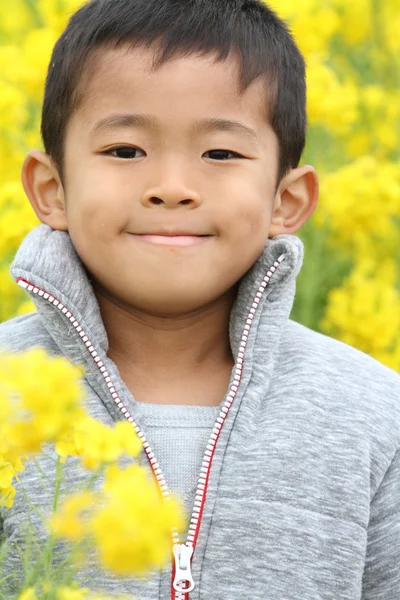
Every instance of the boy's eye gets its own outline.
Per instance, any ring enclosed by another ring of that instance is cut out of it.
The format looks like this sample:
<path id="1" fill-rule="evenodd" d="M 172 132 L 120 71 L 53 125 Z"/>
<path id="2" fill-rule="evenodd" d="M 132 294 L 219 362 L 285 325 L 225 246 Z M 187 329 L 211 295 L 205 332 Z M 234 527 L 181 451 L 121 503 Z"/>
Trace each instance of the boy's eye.
<path id="1" fill-rule="evenodd" d="M 115 157 L 125 159 L 129 159 L 136 158 L 135 153 L 138 152 L 144 152 L 138 148 L 132 147 L 116 147 L 105 151 L 105 154 L 114 156 Z"/>
<path id="2" fill-rule="evenodd" d="M 104 154 L 115 156 L 113 157 L 124 159 L 129 159 L 138 158 L 135 155 L 136 152 L 144 152 L 138 148 L 134 147 L 125 147 L 121 146 L 107 150 Z M 213 155 L 209 157 L 215 160 L 225 160 L 229 159 L 229 154 L 234 158 L 243 158 L 240 154 L 231 151 L 220 149 L 216 150 L 212 150 L 205 153 L 206 154 Z"/>
<path id="3" fill-rule="evenodd" d="M 212 150 L 205 153 L 206 154 L 211 154 L 215 155 L 210 157 L 217 160 L 225 160 L 229 158 L 229 157 L 225 155 L 231 155 L 235 158 L 241 158 L 243 157 L 239 154 L 231 151 L 220 149 L 216 149 L 218 150 Z"/>

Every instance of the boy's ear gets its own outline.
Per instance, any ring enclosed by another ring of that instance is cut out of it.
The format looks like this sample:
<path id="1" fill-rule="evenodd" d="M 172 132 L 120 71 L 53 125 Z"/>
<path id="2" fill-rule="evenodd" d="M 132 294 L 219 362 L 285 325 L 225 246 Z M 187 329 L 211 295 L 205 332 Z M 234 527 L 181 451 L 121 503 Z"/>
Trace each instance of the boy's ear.
<path id="1" fill-rule="evenodd" d="M 305 165 L 293 169 L 286 174 L 281 181 L 274 200 L 274 208 L 270 228 L 269 237 L 271 238 L 281 234 L 288 234 L 295 233 L 312 215 L 316 208 L 319 194 L 319 185 L 317 173 L 313 167 L 309 165 Z"/>
<path id="2" fill-rule="evenodd" d="M 67 224 L 64 190 L 56 166 L 49 155 L 37 149 L 28 152 L 23 164 L 21 173 L 22 183 L 26 194 L 34 210 L 40 221 L 57 230 L 68 231 Z"/>

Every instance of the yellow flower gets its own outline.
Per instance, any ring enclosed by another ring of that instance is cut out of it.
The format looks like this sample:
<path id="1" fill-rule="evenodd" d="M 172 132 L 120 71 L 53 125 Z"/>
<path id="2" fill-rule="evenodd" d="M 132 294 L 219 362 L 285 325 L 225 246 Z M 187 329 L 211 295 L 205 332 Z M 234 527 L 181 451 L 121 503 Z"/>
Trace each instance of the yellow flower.
<path id="1" fill-rule="evenodd" d="M 322 61 L 320 56 L 313 55 L 308 62 L 307 80 L 308 92 L 307 98 L 308 106 L 308 113 L 310 124 L 318 124 L 323 125 L 331 131 L 342 134 L 348 131 L 353 124 L 357 121 L 359 115 L 358 112 L 359 93 L 355 82 L 348 79 L 342 82 L 339 81 L 336 73 Z"/>
<path id="2" fill-rule="evenodd" d="M 321 6 L 318 7 L 314 5 L 313 10 L 308 12 L 296 8 L 296 15 L 292 22 L 292 28 L 294 36 L 299 45 L 300 49 L 308 60 L 313 53 L 325 53 L 333 36 L 337 33 L 341 25 L 339 17 L 336 11 L 331 8 Z"/>
<path id="3" fill-rule="evenodd" d="M 56 600 L 86 600 L 88 597 L 88 589 L 77 589 L 66 587 L 62 587 L 57 590 L 56 595 Z"/>
<path id="4" fill-rule="evenodd" d="M 8 398 L 10 409 L 6 423 L 0 421 L 0 429 L 11 456 L 21 456 L 40 451 L 42 444 L 54 441 L 78 419 L 84 414 L 81 405 L 83 390 L 81 385 L 82 369 L 69 363 L 64 357 L 51 357 L 41 348 L 34 348 L 18 354 L 3 354 L 0 360 L 0 397 Z"/>
<path id="5" fill-rule="evenodd" d="M 21 182 L 17 179 L 12 178 L 10 173 L 8 173 L 6 182 L 0 186 L 0 209 L 1 213 L 0 226 L 0 256 L 14 253 L 25 235 L 39 222 L 33 210 L 25 196 Z M 14 159 L 22 162 L 23 155 L 15 155 Z M 1 155 L 2 145 L 0 145 L 0 159 Z M 15 283 L 12 284 L 17 287 Z"/>
<path id="6" fill-rule="evenodd" d="M 11 485 L 13 480 L 17 475 L 17 473 L 23 471 L 24 467 L 20 457 L 13 457 L 10 453 L 2 454 L 0 452 L 0 493 L 2 489 L 8 489 Z"/>
<path id="7" fill-rule="evenodd" d="M 24 467 L 21 458 L 9 444 L 9 426 L 7 421 L 12 413 L 12 408 L 4 384 L 0 381 L 0 505 L 10 508 L 13 504 L 16 491 L 12 484 L 14 479 L 17 478 L 19 472 L 23 471 Z"/>
<path id="8" fill-rule="evenodd" d="M 315 223 L 320 227 L 330 226 L 332 238 L 341 249 L 361 254 L 374 255 L 378 258 L 397 251 L 398 243 L 398 226 L 396 220 L 400 210 L 400 170 L 398 164 L 385 161 L 378 161 L 374 156 L 365 156 L 324 177 L 321 182 L 321 196 L 319 208 L 315 217 Z"/>
<path id="9" fill-rule="evenodd" d="M 4 506 L 7 508 L 11 508 L 13 505 L 16 492 L 15 488 L 13 486 L 9 486 L 9 487 L 2 489 L 0 489 L 0 506 Z"/>
<path id="10" fill-rule="evenodd" d="M 122 469 L 114 465 L 107 468 L 103 487 L 97 492 L 82 491 L 74 493 L 62 502 L 56 514 L 52 517 L 50 526 L 53 536 L 73 542 L 88 540 L 93 544 L 102 566 L 108 571 L 120 576 L 136 574 L 143 575 L 153 568 L 165 566 L 171 559 L 172 542 L 171 529 L 183 530 L 187 523 L 187 518 L 179 501 L 173 497 L 167 501 L 163 500 L 155 481 L 142 466 L 132 465 Z"/>
<path id="11" fill-rule="evenodd" d="M 398 0 L 387 0 L 384 2 L 380 3 L 380 9 L 382 12 L 383 38 L 387 46 L 387 48 L 392 54 L 396 59 L 400 50 L 400 42 L 398 33 L 400 29 L 400 13 Z"/>
<path id="12" fill-rule="evenodd" d="M 162 498 L 154 480 L 150 479 L 144 469 L 136 465 L 132 465 L 121 471 L 114 466 L 108 469 L 104 486 L 105 502 L 93 517 L 92 530 L 99 557 L 105 569 L 122 576 L 132 574 L 144 574 L 152 568 L 165 566 L 170 560 L 172 544 L 171 528 L 175 527 L 180 531 L 184 526 L 186 520 L 183 516 L 182 508 L 176 499 L 165 502 Z"/>
<path id="13" fill-rule="evenodd" d="M 131 595 L 111 595 L 99 592 L 97 593 L 87 589 L 79 589 L 63 587 L 57 590 L 56 595 L 56 600 L 134 600 Z"/>
<path id="14" fill-rule="evenodd" d="M 387 159 L 393 151 L 398 148 L 400 139 L 400 92 L 386 89 L 381 85 L 372 84 L 361 87 L 359 93 L 361 118 L 351 136 L 347 141 L 347 148 L 352 157 L 370 153 L 381 160 Z"/>
<path id="15" fill-rule="evenodd" d="M 101 593 L 90 593 L 88 600 L 136 600 L 130 595 L 125 595 L 127 594 L 115 596 L 99 592 Z"/>
<path id="16" fill-rule="evenodd" d="M 39 10 L 43 20 L 48 27 L 54 30 L 60 35 L 64 28 L 69 17 L 84 4 L 84 0 L 64 0 L 61 2 L 54 2 L 54 0 L 36 0 L 38 10 Z"/>
<path id="17" fill-rule="evenodd" d="M 89 470 L 97 470 L 102 463 L 111 463 L 116 461 L 123 456 L 135 457 L 140 453 L 142 445 L 138 437 L 131 424 L 127 422 L 117 422 L 114 427 L 110 427 L 90 417 L 85 417 L 73 425 L 74 426 L 56 441 L 56 450 L 59 455 L 65 459 L 68 456 L 80 456 L 82 460 L 82 464 Z"/>
<path id="18" fill-rule="evenodd" d="M 369 0 L 352 0 L 352 3 L 347 0 L 333 0 L 338 10 L 338 14 L 341 18 L 340 23 L 340 31 L 346 43 L 351 46 L 355 46 L 370 39 L 372 34 L 373 21 L 374 17 L 372 11 L 375 10 L 375 5 Z"/>
<path id="19" fill-rule="evenodd" d="M 391 259 L 387 259 L 385 264 L 376 265 L 373 260 L 360 261 L 350 275 L 341 286 L 332 290 L 329 295 L 325 316 L 321 325 L 325 332 L 369 354 L 393 368 L 400 370 L 400 293 L 395 286 L 397 271 L 397 264 Z"/>
<path id="20" fill-rule="evenodd" d="M 20 84 L 20 76 L 22 60 L 21 57 L 21 48 L 14 43 L 3 43 L 0 47 L 0 78 L 8 83 L 16 84 Z M 8 127 L 13 124 L 8 120 Z"/>
<path id="21" fill-rule="evenodd" d="M 26 302 L 26 295 L 22 289 L 15 283 L 10 274 L 8 268 L 0 268 L 0 288 L 1 292 L 0 313 L 0 322 L 12 317 L 15 315 L 16 307 L 20 307 L 18 310 L 22 310 L 21 306 L 25 299 L 25 304 L 28 304 L 34 311 L 34 306 L 32 302 Z"/>
<path id="22" fill-rule="evenodd" d="M 12 122 L 17 127 L 22 128 L 28 116 L 28 109 L 23 92 L 12 84 L 1 81 L 0 108 L 0 128 L 3 129 L 7 123 Z"/>
<path id="23" fill-rule="evenodd" d="M 24 90 L 28 92 L 31 97 L 39 103 L 42 99 L 47 68 L 50 60 L 51 53 L 58 36 L 56 32 L 50 28 L 43 27 L 38 29 L 33 29 L 27 32 L 22 46 L 23 58 L 25 69 L 22 75 L 21 80 Z M 36 49 L 32 53 L 32 48 Z"/>
<path id="24" fill-rule="evenodd" d="M 36 594 L 35 588 L 31 587 L 30 587 L 21 594 L 19 595 L 17 600 L 38 600 L 38 598 Z"/>
<path id="25" fill-rule="evenodd" d="M 36 308 L 32 301 L 26 300 L 27 301 L 22 301 L 19 305 L 19 307 L 16 312 L 16 316 L 21 316 L 26 314 L 31 313 L 36 311 Z"/>
<path id="26" fill-rule="evenodd" d="M 65 499 L 61 504 L 56 514 L 52 516 L 50 525 L 52 534 L 58 537 L 74 542 L 84 539 L 88 535 L 89 527 L 89 514 L 93 507 L 97 499 L 96 494 L 89 491 L 84 491 L 72 494 Z"/>
<path id="27" fill-rule="evenodd" d="M 31 25 L 31 17 L 26 3 L 22 0 L 13 0 L 13 3 L 0 3 L 0 21 L 2 33 L 3 33 L 8 37 L 16 37 L 17 34 L 26 29 Z"/>

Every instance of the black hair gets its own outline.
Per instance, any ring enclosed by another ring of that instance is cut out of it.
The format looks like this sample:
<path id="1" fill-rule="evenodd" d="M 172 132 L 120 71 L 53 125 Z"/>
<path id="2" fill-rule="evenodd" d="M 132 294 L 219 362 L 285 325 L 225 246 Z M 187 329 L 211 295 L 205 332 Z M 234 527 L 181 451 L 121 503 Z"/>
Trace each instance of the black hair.
<path id="1" fill-rule="evenodd" d="M 157 50 L 153 66 L 154 71 L 170 58 L 179 55 L 185 56 L 196 53 L 201 55 L 216 54 L 216 61 L 224 61 L 233 51 L 240 59 L 240 94 L 259 78 L 265 81 L 266 97 L 265 114 L 279 141 L 279 162 L 278 183 L 289 169 L 298 166 L 305 145 L 306 123 L 306 92 L 304 60 L 285 23 L 261 0 L 91 0 L 74 13 L 54 47 L 47 75 L 42 113 L 41 131 L 45 150 L 52 158 L 63 178 L 63 154 L 66 125 L 85 95 L 80 86 L 83 74 L 88 68 L 96 50 L 121 47 L 156 46 Z"/>

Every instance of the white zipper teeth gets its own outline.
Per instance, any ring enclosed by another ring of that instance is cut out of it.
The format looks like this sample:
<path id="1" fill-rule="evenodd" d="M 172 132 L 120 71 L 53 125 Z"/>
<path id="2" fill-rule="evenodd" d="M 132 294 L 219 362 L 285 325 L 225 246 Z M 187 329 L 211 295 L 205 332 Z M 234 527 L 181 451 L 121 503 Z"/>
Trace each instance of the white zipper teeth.
<path id="1" fill-rule="evenodd" d="M 241 380 L 244 355 L 249 333 L 255 314 L 264 291 L 275 271 L 284 260 L 285 256 L 281 255 L 270 268 L 262 282 L 252 304 L 243 332 L 236 361 L 234 379 L 222 408 L 211 433 L 203 459 L 191 519 L 187 536 L 186 545 L 195 547 L 201 521 L 200 517 L 205 500 L 208 478 L 215 449 L 221 430 L 238 389 Z M 116 391 L 108 372 L 89 339 L 79 323 L 68 309 L 52 295 L 31 284 L 22 278 L 18 278 L 17 283 L 23 288 L 45 299 L 58 308 L 70 321 L 78 333 L 91 355 L 104 378 L 113 400 L 124 416 L 132 425 L 141 441 L 160 489 L 164 501 L 170 501 L 171 497 L 166 481 L 158 462 L 144 434 L 120 399 Z M 189 600 L 183 589 L 181 593 L 176 591 L 174 600 Z M 180 543 L 179 534 L 174 528 L 172 534 L 173 543 Z"/>
<path id="2" fill-rule="evenodd" d="M 158 462 L 143 432 L 134 420 L 120 399 L 117 393 L 107 370 L 97 353 L 85 332 L 69 310 L 53 296 L 24 280 L 20 277 L 17 282 L 23 288 L 47 300 L 61 311 L 69 320 L 75 328 L 91 355 L 103 376 L 112 397 L 115 403 L 123 415 L 132 425 L 141 441 L 151 466 L 153 472 L 159 485 L 160 490 L 164 500 L 169 499 L 169 493 L 165 478 L 161 470 Z"/>
<path id="3" fill-rule="evenodd" d="M 233 382 L 217 419 L 206 447 L 201 468 L 194 505 L 186 542 L 187 546 L 195 546 L 200 526 L 200 517 L 206 495 L 208 478 L 215 449 L 221 430 L 227 415 L 235 397 L 241 381 L 245 349 L 247 344 L 248 336 L 255 314 L 264 291 L 268 284 L 272 276 L 279 266 L 284 261 L 285 256 L 281 255 L 267 273 L 262 282 L 257 292 L 251 307 L 242 335 L 236 362 Z M 179 600 L 184 596 L 174 599 Z"/>

